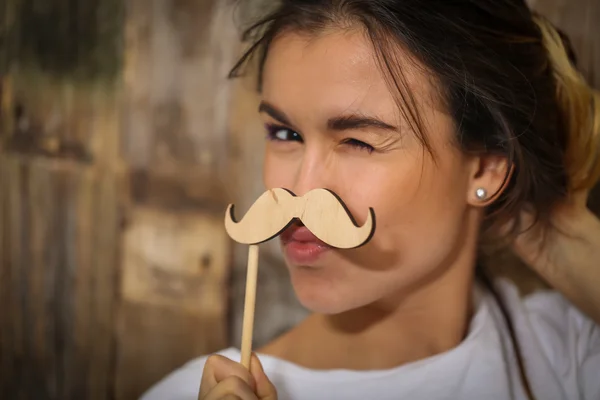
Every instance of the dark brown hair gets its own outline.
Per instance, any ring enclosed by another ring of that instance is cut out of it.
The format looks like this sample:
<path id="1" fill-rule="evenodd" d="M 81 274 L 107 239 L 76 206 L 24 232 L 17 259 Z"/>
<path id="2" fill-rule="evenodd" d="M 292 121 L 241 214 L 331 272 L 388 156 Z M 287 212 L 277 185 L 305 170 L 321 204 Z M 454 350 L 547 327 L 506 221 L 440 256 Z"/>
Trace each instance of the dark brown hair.
<path id="1" fill-rule="evenodd" d="M 280 35 L 289 31 L 317 34 L 329 28 L 349 29 L 358 28 L 363 30 L 372 43 L 379 64 L 389 81 L 390 88 L 396 93 L 398 106 L 420 140 L 435 158 L 402 70 L 395 60 L 395 49 L 399 45 L 408 50 L 434 77 L 439 90 L 439 97 L 453 117 L 456 127 L 456 142 L 465 152 L 498 154 L 506 157 L 514 168 L 503 191 L 488 209 L 482 233 L 499 232 L 498 227 L 514 221 L 509 237 L 517 234 L 520 212 L 528 207 L 535 212 L 537 223 L 549 226 L 551 209 L 575 190 L 591 188 L 600 175 L 598 157 L 600 121 L 600 101 L 575 68 L 573 53 L 565 37 L 543 18 L 534 14 L 522 0 L 283 0 L 275 10 L 246 31 L 244 37 L 253 43 L 232 70 L 231 77 L 238 76 L 252 59 L 258 61 L 258 86 L 262 85 L 262 70 L 272 42 Z M 502 306 L 518 354 L 518 348 L 510 319 Z M 524 386 L 529 392 L 529 386 L 521 363 Z M 482 278 L 492 290 L 493 286 L 489 279 Z"/>

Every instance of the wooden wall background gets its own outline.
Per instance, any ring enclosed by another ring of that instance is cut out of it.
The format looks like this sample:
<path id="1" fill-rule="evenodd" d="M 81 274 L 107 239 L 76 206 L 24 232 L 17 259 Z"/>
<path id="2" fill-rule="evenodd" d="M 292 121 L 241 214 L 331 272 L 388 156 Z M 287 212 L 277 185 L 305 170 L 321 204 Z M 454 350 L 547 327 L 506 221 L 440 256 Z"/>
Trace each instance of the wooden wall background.
<path id="1" fill-rule="evenodd" d="M 222 213 L 228 201 L 247 207 L 263 191 L 260 174 L 264 135 L 256 114 L 257 100 L 250 80 L 227 81 L 225 77 L 240 48 L 230 0 L 0 0 L 0 399 L 134 399 L 154 382 L 192 357 L 239 343 L 246 256 L 244 246 L 232 246 L 222 228 Z M 296 303 L 275 244 L 262 249 L 255 339 L 258 346 L 295 323 L 306 314 Z M 600 88 L 600 0 L 532 0 L 532 4 L 571 35 L 587 78 Z M 271 0 L 249 0 L 235 12 L 238 22 L 260 11 Z M 501 259 L 501 266 L 513 263 L 510 259 Z"/>

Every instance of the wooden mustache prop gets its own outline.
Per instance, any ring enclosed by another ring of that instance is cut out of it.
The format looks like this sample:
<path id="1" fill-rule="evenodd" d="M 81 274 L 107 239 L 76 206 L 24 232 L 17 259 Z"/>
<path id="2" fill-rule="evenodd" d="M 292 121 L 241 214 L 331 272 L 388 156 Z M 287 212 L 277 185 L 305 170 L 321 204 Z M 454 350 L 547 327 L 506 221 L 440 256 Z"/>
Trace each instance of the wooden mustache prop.
<path id="1" fill-rule="evenodd" d="M 327 189 L 314 189 L 299 198 L 287 189 L 277 188 L 267 191 L 257 199 L 239 223 L 234 216 L 234 204 L 229 204 L 225 217 L 226 231 L 232 239 L 240 243 L 250 245 L 249 250 L 241 351 L 241 363 L 249 370 L 251 354 L 258 265 L 258 244 L 274 238 L 297 220 L 301 221 L 318 239 L 332 247 L 343 249 L 357 248 L 367 243 L 375 232 L 375 214 L 373 209 L 369 208 L 366 222 L 359 226 L 339 196 Z"/>
<path id="2" fill-rule="evenodd" d="M 349 211 L 339 197 L 327 189 L 316 189 L 298 198 L 291 192 L 285 189 L 272 189 L 262 194 L 239 223 L 234 216 L 234 206 L 230 204 L 225 220 L 226 229 L 231 238 L 240 243 L 252 245 L 268 241 L 282 232 L 297 219 L 301 221 L 317 238 L 333 247 L 344 249 L 359 247 L 368 241 L 373 232 L 374 220 L 374 212 L 370 208 L 367 220 L 362 226 L 358 226 Z"/>

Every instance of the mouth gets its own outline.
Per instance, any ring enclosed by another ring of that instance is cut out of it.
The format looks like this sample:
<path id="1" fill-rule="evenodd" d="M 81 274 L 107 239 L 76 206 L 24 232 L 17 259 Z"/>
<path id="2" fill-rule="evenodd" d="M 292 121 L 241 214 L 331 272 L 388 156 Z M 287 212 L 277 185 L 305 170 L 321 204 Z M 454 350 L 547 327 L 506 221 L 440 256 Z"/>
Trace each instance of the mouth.
<path id="1" fill-rule="evenodd" d="M 333 248 L 319 239 L 307 228 L 303 225 L 298 223 L 290 226 L 281 234 L 281 242 L 283 246 L 286 259 L 293 265 L 298 265 L 309 266 L 319 260 L 323 254 Z"/>

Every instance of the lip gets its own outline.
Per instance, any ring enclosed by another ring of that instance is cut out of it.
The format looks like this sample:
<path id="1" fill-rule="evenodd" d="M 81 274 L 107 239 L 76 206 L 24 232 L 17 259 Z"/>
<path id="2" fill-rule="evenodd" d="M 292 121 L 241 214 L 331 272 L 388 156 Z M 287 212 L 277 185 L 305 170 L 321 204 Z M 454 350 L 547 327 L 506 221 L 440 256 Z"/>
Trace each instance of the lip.
<path id="1" fill-rule="evenodd" d="M 294 224 L 284 231 L 281 235 L 281 239 L 284 249 L 285 256 L 291 264 L 309 266 L 315 263 L 322 255 L 331 249 L 331 247 L 319 239 L 304 226 Z"/>

